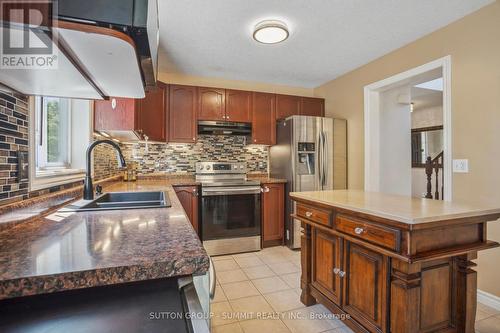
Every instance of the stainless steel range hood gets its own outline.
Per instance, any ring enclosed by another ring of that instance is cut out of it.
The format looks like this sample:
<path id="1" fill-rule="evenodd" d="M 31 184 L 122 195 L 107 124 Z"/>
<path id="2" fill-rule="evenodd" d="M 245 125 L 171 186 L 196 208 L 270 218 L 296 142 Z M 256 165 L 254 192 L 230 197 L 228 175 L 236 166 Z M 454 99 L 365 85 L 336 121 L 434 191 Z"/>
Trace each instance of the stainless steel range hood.
<path id="1" fill-rule="evenodd" d="M 34 27 L 30 26 L 29 30 L 49 40 L 52 44 L 57 65 L 51 68 L 21 68 L 17 67 L 7 68 L 3 67 L 0 73 L 0 83 L 27 95 L 41 95 L 89 99 L 102 99 L 113 97 L 143 98 L 145 87 L 156 85 L 158 41 L 158 7 L 157 0 L 58 0 L 48 15 L 51 23 Z M 26 21 L 16 20 L 1 21 L 1 26 L 13 38 L 18 38 L 13 43 L 24 45 L 22 32 L 27 30 Z"/>
<path id="2" fill-rule="evenodd" d="M 250 123 L 223 122 L 217 121 L 198 121 L 198 134 L 213 135 L 243 136 L 250 136 L 252 131 L 252 127 Z"/>

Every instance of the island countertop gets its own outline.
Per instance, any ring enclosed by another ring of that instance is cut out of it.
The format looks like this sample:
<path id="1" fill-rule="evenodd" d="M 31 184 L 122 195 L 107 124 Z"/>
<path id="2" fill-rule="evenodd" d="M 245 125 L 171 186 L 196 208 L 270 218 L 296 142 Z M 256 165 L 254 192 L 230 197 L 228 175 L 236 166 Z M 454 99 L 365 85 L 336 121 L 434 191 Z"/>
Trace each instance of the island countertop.
<path id="1" fill-rule="evenodd" d="M 329 191 L 293 192 L 289 195 L 294 199 L 303 200 L 374 216 L 391 220 L 410 225 L 416 225 L 433 222 L 480 216 L 491 215 L 493 220 L 495 220 L 500 217 L 500 205 L 492 206 L 476 204 L 451 202 L 397 195 L 386 194 L 377 192 L 370 192 L 359 190 L 333 190 Z"/>
<path id="2" fill-rule="evenodd" d="M 37 217 L 0 232 L 0 299 L 137 281 L 205 273 L 209 266 L 209 258 L 191 225 L 171 185 L 177 185 L 175 181 L 142 180 L 135 182 L 117 182 L 105 187 L 105 192 L 116 191 L 145 191 L 162 190 L 168 193 L 172 207 L 166 208 L 114 210 L 105 211 L 65 212 L 57 211 L 45 216 Z"/>

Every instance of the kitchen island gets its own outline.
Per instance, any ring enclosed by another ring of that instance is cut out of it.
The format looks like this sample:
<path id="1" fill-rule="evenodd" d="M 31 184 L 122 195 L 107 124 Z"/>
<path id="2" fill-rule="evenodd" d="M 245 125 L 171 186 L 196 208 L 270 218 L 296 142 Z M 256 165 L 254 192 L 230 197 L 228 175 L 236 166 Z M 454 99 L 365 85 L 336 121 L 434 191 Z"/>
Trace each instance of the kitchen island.
<path id="1" fill-rule="evenodd" d="M 473 332 L 476 312 L 477 274 L 472 268 L 478 251 L 498 247 L 499 243 L 487 240 L 487 222 L 500 219 L 500 208 L 481 205 L 463 204 L 352 190 L 300 192 L 289 194 L 297 205 L 293 218 L 300 220 L 303 228 L 301 240 L 302 252 L 301 301 L 307 305 L 322 303 L 335 313 L 350 315 L 346 324 L 356 332 Z"/>
<path id="2" fill-rule="evenodd" d="M 111 182 L 104 187 L 105 192 L 114 191 L 165 191 L 170 199 L 171 207 L 161 208 L 85 211 L 76 212 L 58 209 L 16 224 L 0 232 L 0 313 L 2 317 L 0 331 L 8 331 L 22 323 L 27 326 L 17 327 L 21 331 L 40 330 L 49 324 L 47 332 L 82 331 L 109 331 L 134 332 L 136 325 L 142 325 L 144 331 L 153 331 L 159 322 L 158 318 L 147 318 L 151 311 L 173 311 L 182 307 L 179 296 L 178 279 L 190 280 L 199 277 L 208 280 L 209 258 L 175 194 L 172 185 L 185 184 L 195 184 L 193 180 L 180 179 L 160 180 L 143 180 L 135 182 Z M 180 300 L 172 304 L 164 301 L 176 298 Z M 175 321 L 168 320 L 172 329 L 176 328 Z M 206 299 L 208 304 L 208 283 L 206 283 Z M 27 309 L 22 312 L 15 309 Z"/>

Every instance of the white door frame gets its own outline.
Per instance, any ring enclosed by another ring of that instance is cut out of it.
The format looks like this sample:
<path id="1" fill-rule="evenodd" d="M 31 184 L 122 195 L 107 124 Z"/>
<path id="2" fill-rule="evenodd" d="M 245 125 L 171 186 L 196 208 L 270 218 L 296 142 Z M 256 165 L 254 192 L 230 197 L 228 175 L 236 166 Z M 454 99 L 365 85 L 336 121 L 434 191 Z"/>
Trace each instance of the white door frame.
<path id="1" fill-rule="evenodd" d="M 452 201 L 452 137 L 451 114 L 451 56 L 444 57 L 371 84 L 364 87 L 364 130 L 365 170 L 364 175 L 365 183 L 364 187 L 366 191 L 373 191 L 378 192 L 380 188 L 379 179 L 379 157 L 380 159 L 379 150 L 380 139 L 379 126 L 380 108 L 379 101 L 381 92 L 399 84 L 416 76 L 437 69 L 442 68 L 443 80 L 443 109 L 444 163 L 443 167 L 445 188 L 444 191 L 444 200 L 448 201 Z"/>

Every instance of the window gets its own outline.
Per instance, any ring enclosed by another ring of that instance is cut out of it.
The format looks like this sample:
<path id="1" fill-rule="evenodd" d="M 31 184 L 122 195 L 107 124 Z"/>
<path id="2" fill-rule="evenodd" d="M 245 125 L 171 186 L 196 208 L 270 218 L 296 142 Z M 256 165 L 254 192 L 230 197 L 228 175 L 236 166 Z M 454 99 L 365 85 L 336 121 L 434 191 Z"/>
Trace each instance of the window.
<path id="1" fill-rule="evenodd" d="M 31 102 L 32 114 L 30 128 L 31 133 L 30 138 L 30 181 L 32 189 L 38 189 L 82 179 L 85 166 L 85 151 L 91 139 L 91 123 L 90 118 L 91 110 L 89 101 L 54 97 L 33 97 Z"/>
<path id="2" fill-rule="evenodd" d="M 36 117 L 36 129 L 35 133 L 36 137 L 37 152 L 36 161 L 37 170 L 46 170 L 52 168 L 71 168 L 71 115 L 70 104 L 67 99 L 50 97 L 41 97 L 37 98 Z"/>

